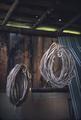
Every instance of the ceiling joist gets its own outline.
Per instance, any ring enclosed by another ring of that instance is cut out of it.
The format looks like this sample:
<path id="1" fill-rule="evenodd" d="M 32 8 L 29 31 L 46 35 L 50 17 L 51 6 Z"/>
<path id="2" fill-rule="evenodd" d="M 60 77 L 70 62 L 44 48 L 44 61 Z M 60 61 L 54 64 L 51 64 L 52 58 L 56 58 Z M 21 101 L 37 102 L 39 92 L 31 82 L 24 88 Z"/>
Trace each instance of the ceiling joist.
<path id="1" fill-rule="evenodd" d="M 2 25 L 5 25 L 7 22 L 10 16 L 14 10 L 17 4 L 18 4 L 18 0 L 15 0 L 15 1 L 10 8 L 5 17 L 2 23 Z"/>
<path id="2" fill-rule="evenodd" d="M 78 19 L 78 20 L 74 22 L 70 22 L 70 23 L 68 22 L 70 21 L 76 16 L 77 16 L 81 9 L 80 4 L 79 2 L 71 1 L 73 0 L 68 1 L 54 0 L 33 0 L 35 1 L 31 0 L 19 0 L 19 3 L 18 0 L 1 0 L 0 3 L 0 25 L 2 20 L 2 25 L 7 25 L 5 24 L 9 21 L 14 22 L 26 23 L 33 28 L 44 26 L 51 27 L 61 28 L 64 29 L 61 27 L 67 27 L 66 24 L 69 23 L 71 25 L 72 26 L 68 28 L 76 31 L 81 31 L 81 19 Z M 48 14 L 49 12 L 47 11 L 52 10 L 54 11 L 49 14 Z M 18 5 L 16 8 L 17 3 Z M 61 21 L 58 20 L 60 19 Z"/>

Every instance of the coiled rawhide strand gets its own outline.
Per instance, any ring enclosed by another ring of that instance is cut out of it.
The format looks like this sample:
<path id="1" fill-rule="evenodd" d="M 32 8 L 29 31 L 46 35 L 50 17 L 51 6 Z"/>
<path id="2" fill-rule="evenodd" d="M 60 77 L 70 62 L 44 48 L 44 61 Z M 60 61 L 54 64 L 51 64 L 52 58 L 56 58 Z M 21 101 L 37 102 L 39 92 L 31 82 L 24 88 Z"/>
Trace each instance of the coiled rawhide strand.
<path id="1" fill-rule="evenodd" d="M 75 67 L 75 62 L 73 57 L 68 49 L 62 45 L 55 43 L 54 42 L 44 54 L 41 60 L 40 65 L 40 70 L 41 74 L 48 83 L 48 81 L 50 82 L 52 87 L 55 87 L 62 88 L 67 85 L 69 84 L 73 77 L 75 77 L 74 73 Z"/>
<path id="2" fill-rule="evenodd" d="M 19 64 L 15 65 L 15 66 L 10 72 L 7 78 L 6 91 L 6 93 L 10 100 L 12 104 L 16 106 L 20 106 L 24 101 L 26 98 L 28 94 L 29 88 L 29 84 L 30 78 L 31 80 L 30 74 L 26 66 L 27 65 L 20 64 Z"/>

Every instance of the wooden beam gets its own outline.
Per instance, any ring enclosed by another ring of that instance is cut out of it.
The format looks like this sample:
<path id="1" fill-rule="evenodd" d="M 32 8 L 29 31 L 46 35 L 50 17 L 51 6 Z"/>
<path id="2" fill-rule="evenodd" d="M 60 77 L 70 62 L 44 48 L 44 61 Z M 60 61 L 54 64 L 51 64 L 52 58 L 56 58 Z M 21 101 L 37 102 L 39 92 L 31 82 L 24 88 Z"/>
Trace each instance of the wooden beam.
<path id="1" fill-rule="evenodd" d="M 11 5 L 0 3 L 0 10 L 7 11 L 9 10 L 10 6 Z"/>
<path id="2" fill-rule="evenodd" d="M 21 6 L 23 7 L 19 7 L 16 12 L 18 13 L 25 14 L 29 14 L 35 17 L 35 15 L 38 16 L 36 15 L 40 15 L 44 12 L 41 8 L 41 10 L 38 9 L 36 11 L 33 7 L 33 10 L 32 7 L 28 8 L 30 7 L 25 7 Z"/>
<path id="3" fill-rule="evenodd" d="M 80 20 L 81 14 L 79 14 L 76 16 L 67 23 L 57 31 L 59 33 L 63 31 L 65 29 L 66 29 L 76 22 L 79 18 Z"/>
<path id="4" fill-rule="evenodd" d="M 38 35 L 44 36 L 53 37 L 57 36 L 57 34 L 53 32 L 49 32 L 45 31 L 35 30 L 23 28 L 12 27 L 8 26 L 4 26 L 0 25 L 0 31 L 8 32 L 11 33 L 11 32 L 14 33 L 18 33 L 30 35 L 40 36 Z"/>
<path id="5" fill-rule="evenodd" d="M 65 1 L 67 2 L 62 1 L 64 2 L 60 1 L 54 0 L 56 1 L 52 0 L 40 0 L 42 1 L 37 0 L 34 2 L 33 2 L 30 0 L 31 1 L 25 0 L 24 1 L 20 1 L 20 5 L 22 6 L 22 4 L 25 8 L 27 5 L 31 7 L 31 6 L 38 9 L 39 7 L 39 9 L 42 8 L 46 9 L 50 8 L 54 8 L 54 9 L 56 13 L 56 10 L 62 11 L 60 10 L 65 11 L 66 14 L 67 10 L 70 14 L 71 10 L 73 12 L 80 12 L 81 8 L 79 2 L 76 1 L 75 0 L 73 5 L 73 1 Z M 76 8 L 76 6 L 77 6 L 77 7 Z"/>
<path id="6" fill-rule="evenodd" d="M 13 33 L 18 33 L 34 36 L 32 35 L 37 36 L 41 36 L 54 37 L 58 37 L 57 32 L 51 32 L 38 30 L 29 29 L 23 28 L 12 27 L 8 26 L 4 26 L 0 25 L 0 31 L 4 32 L 2 31 L 10 33 L 12 32 Z M 68 34 L 64 33 L 62 33 L 58 36 L 81 36 L 81 35 L 74 35 L 67 33 Z"/>
<path id="7" fill-rule="evenodd" d="M 31 16 L 33 15 L 27 14 L 21 13 L 23 14 L 19 13 L 14 14 L 16 13 L 14 13 L 10 18 L 8 22 L 12 21 L 12 22 L 16 21 L 14 22 L 19 22 L 23 23 L 32 24 L 36 22 L 36 18 L 34 17 Z M 1 12 L 0 16 L 0 20 L 4 20 L 3 19 L 5 16 L 5 11 L 4 13 L 1 9 L 0 13 Z"/>
<path id="8" fill-rule="evenodd" d="M 38 6 L 42 7 L 49 8 L 49 6 L 53 5 L 52 4 L 50 1 L 46 0 L 35 0 L 35 2 L 32 2 L 32 0 L 26 0 L 22 1 L 22 0 L 20 2 L 21 5 L 27 6 L 25 5 L 36 6 L 34 7 Z"/>
<path id="9" fill-rule="evenodd" d="M 45 11 L 42 15 L 32 27 L 32 28 L 36 28 L 47 16 L 48 15 L 54 10 L 52 9 Z"/>
<path id="10" fill-rule="evenodd" d="M 15 0 L 15 1 L 10 8 L 5 17 L 2 23 L 2 25 L 5 25 L 7 22 L 12 13 L 16 7 L 17 3 L 18 5 L 18 0 Z"/>

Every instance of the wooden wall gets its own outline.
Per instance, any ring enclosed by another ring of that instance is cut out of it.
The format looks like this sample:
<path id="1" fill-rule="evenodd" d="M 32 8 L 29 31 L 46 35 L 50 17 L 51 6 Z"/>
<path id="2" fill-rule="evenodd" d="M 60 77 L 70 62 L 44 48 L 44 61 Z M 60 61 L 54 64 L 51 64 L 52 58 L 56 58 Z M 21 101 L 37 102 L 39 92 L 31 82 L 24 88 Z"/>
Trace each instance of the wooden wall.
<path id="1" fill-rule="evenodd" d="M 49 47 L 52 43 L 52 42 L 56 41 L 57 43 L 57 39 L 53 38 L 44 37 L 38 36 L 40 37 L 35 36 L 31 36 L 18 34 L 12 33 L 6 33 L 5 35 L 1 33 L 0 36 L 0 44 L 4 43 L 3 47 L 0 46 L 0 86 L 0 92 L 1 90 L 1 89 L 5 89 L 5 85 L 7 76 L 10 71 L 15 65 L 15 64 L 22 63 L 26 64 L 28 67 L 32 75 L 32 86 L 33 88 L 37 88 L 41 87 L 42 88 L 46 86 L 46 84 L 42 77 L 41 77 L 39 69 L 40 61 L 41 58 L 44 53 Z M 62 120 L 69 119 L 69 112 L 68 99 L 68 95 L 66 92 L 65 94 L 59 93 L 31 93 L 28 98 L 22 106 L 18 108 L 14 107 L 10 102 L 5 93 L 0 93 L 0 119 L 4 120 L 8 119 L 6 120 L 27 120 L 25 119 L 31 120 L 36 119 L 43 120 L 47 119 L 46 120 L 52 119 L 50 120 Z"/>
<path id="2" fill-rule="evenodd" d="M 8 54 L 7 43 L 6 41 L 8 40 L 8 36 L 4 33 L 1 33 L 0 36 L 0 89 L 1 91 L 4 90 L 6 82 L 7 68 L 8 56 L 7 52 Z"/>
<path id="3" fill-rule="evenodd" d="M 8 74 L 12 68 L 17 64 L 19 63 L 23 63 L 27 65 L 32 75 L 32 87 L 37 88 L 41 87 L 45 87 L 45 83 L 43 79 L 40 74 L 39 67 L 41 58 L 44 53 L 49 47 L 52 43 L 52 42 L 57 41 L 55 38 L 51 38 L 38 36 L 31 36 L 19 34 L 13 33 L 6 33 L 4 36 L 4 33 L 1 33 L 0 36 L 1 42 L 2 40 L 4 44 L 3 49 L 1 46 L 0 52 L 2 55 L 1 54 L 1 59 L 5 60 L 4 61 L 0 63 L 1 64 L 0 67 L 0 81 L 2 81 L 6 80 L 6 74 L 8 70 Z M 7 42 L 8 44 L 5 43 Z"/>
<path id="4" fill-rule="evenodd" d="M 54 38 L 40 37 L 41 36 L 37 37 L 32 37 L 33 43 L 33 82 L 34 80 L 33 85 L 35 87 L 45 87 L 45 84 L 43 83 L 45 83 L 41 75 L 40 74 L 39 68 L 40 64 L 40 61 L 42 57 L 45 52 L 49 47 L 52 43 L 53 42 L 57 40 Z"/>

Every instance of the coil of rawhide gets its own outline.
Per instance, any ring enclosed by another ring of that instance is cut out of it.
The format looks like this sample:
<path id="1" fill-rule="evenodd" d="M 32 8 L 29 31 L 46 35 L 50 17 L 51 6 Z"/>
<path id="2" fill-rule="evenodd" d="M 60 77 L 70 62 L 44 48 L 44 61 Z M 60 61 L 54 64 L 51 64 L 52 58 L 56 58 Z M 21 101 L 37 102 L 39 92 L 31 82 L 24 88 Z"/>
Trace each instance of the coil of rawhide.
<path id="1" fill-rule="evenodd" d="M 27 65 L 22 64 L 19 64 L 15 65 L 15 66 L 10 72 L 7 78 L 6 91 L 7 96 L 9 97 L 11 103 L 16 106 L 19 106 L 23 103 L 27 96 L 29 91 L 29 83 L 31 82 L 29 82 L 31 78 L 30 75 L 30 74 L 27 67 L 25 66 Z"/>
<path id="2" fill-rule="evenodd" d="M 62 88 L 70 83 L 73 78 L 74 77 L 75 77 L 74 73 L 75 67 L 75 62 L 73 56 L 72 56 L 70 51 L 65 47 L 64 46 L 54 42 L 44 54 L 40 62 L 40 70 L 41 74 L 47 82 L 50 82 L 52 87 L 55 87 Z"/>

